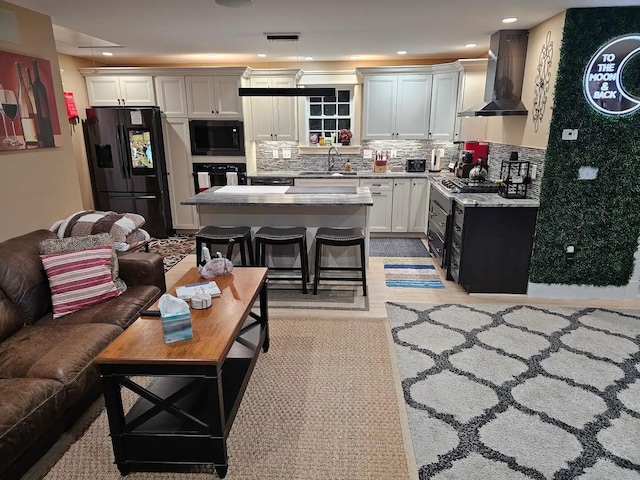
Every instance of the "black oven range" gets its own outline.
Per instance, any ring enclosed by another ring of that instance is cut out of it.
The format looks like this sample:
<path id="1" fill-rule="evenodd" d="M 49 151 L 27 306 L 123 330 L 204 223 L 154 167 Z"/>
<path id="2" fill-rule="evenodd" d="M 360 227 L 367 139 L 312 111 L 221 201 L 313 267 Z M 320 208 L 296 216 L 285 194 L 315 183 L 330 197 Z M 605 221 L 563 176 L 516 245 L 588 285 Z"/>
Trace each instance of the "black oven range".
<path id="1" fill-rule="evenodd" d="M 233 172 L 237 173 L 239 185 L 247 185 L 246 164 L 242 163 L 193 163 L 193 175 L 196 194 L 210 187 L 227 185 L 227 172 Z M 201 173 L 208 173 L 209 185 L 203 185 Z"/>

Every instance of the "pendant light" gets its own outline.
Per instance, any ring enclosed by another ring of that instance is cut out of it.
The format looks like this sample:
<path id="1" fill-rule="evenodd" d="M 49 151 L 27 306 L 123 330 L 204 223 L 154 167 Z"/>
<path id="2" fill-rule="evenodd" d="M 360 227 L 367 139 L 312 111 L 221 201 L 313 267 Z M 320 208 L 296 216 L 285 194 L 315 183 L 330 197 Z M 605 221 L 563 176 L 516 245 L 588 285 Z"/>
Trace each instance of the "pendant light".
<path id="1" fill-rule="evenodd" d="M 336 88 L 313 87 L 309 88 L 294 87 L 292 88 L 249 88 L 239 88 L 239 96 L 260 96 L 264 97 L 269 96 L 271 97 L 278 96 L 290 97 L 295 96 L 336 96 Z M 264 33 L 269 42 L 299 41 L 299 33 Z M 269 46 L 269 65 L 270 63 L 270 55 L 271 49 Z M 297 57 L 297 42 L 296 44 L 296 59 Z"/>

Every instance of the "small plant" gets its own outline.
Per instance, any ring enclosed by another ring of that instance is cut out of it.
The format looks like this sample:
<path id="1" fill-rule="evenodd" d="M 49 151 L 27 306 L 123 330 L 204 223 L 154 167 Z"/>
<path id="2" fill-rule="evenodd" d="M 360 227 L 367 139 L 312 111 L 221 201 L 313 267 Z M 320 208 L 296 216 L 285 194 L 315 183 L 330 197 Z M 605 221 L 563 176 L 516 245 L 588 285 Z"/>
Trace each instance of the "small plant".
<path id="1" fill-rule="evenodd" d="M 340 142 L 344 145 L 345 144 L 349 144 L 352 137 L 352 133 L 350 130 L 346 129 L 341 129 L 338 134 L 338 138 Z"/>

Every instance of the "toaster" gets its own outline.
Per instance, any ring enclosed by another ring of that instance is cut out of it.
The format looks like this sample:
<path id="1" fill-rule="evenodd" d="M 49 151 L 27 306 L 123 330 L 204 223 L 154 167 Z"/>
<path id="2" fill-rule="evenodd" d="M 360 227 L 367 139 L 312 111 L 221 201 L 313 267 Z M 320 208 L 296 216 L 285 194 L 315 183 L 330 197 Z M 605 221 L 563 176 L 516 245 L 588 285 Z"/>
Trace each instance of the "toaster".
<path id="1" fill-rule="evenodd" d="M 405 170 L 408 172 L 426 172 L 426 159 L 406 159 L 406 166 Z"/>

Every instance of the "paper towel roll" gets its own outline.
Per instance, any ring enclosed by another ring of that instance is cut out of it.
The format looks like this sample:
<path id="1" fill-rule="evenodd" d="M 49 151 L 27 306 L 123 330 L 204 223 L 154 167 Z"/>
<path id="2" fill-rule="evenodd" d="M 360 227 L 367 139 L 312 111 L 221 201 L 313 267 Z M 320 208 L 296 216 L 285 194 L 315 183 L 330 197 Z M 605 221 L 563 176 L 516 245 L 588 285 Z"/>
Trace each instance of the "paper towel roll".
<path id="1" fill-rule="evenodd" d="M 238 185 L 238 177 L 237 172 L 227 172 L 226 175 L 227 185 Z"/>
<path id="2" fill-rule="evenodd" d="M 209 174 L 208 172 L 198 172 L 198 178 L 199 192 L 206 190 L 211 187 L 210 179 Z"/>

